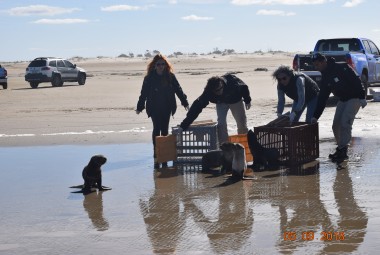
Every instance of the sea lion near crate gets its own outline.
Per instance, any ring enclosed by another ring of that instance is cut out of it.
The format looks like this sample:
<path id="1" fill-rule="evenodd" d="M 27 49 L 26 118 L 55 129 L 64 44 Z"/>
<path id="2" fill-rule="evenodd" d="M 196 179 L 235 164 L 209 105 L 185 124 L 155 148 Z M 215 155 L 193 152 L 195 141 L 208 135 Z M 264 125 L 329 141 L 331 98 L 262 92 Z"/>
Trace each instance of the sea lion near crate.
<path id="1" fill-rule="evenodd" d="M 217 172 L 222 173 L 223 171 L 224 159 L 222 150 L 213 150 L 206 152 L 202 157 L 202 173 L 213 173 Z"/>
<path id="2" fill-rule="evenodd" d="M 208 172 L 212 172 L 216 170 L 219 170 L 220 174 L 232 173 L 232 166 L 234 154 L 235 145 L 233 143 L 229 142 L 225 142 L 220 145 L 218 150 L 212 150 L 205 153 L 202 158 L 202 172 L 206 173 Z"/>
<path id="3" fill-rule="evenodd" d="M 248 144 L 254 160 L 252 165 L 248 167 L 255 169 L 253 170 L 258 171 L 259 171 L 263 168 L 265 169 L 263 170 L 273 169 L 277 169 L 279 164 L 279 160 L 280 154 L 277 148 L 266 148 L 262 146 L 259 142 L 255 133 L 251 130 L 249 130 L 247 136 Z"/>
<path id="4" fill-rule="evenodd" d="M 221 148 L 224 154 L 225 162 L 226 160 L 225 166 L 227 170 L 228 171 L 232 173 L 232 178 L 235 179 L 239 180 L 241 179 L 245 179 L 244 175 L 246 168 L 247 170 L 246 158 L 245 149 L 243 145 L 239 143 L 226 142 L 221 145 Z"/>

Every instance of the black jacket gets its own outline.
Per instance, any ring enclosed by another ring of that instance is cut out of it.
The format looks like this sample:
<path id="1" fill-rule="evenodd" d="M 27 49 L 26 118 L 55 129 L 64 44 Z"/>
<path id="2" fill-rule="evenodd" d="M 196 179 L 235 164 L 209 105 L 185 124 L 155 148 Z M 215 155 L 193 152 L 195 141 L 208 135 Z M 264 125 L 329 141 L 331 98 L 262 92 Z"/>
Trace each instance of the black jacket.
<path id="1" fill-rule="evenodd" d="M 295 101 L 298 101 L 298 96 L 296 82 L 299 77 L 303 77 L 305 81 L 305 103 L 307 103 L 317 95 L 318 95 L 319 89 L 319 88 L 316 82 L 314 81 L 308 76 L 302 73 L 295 73 L 291 78 L 288 85 L 286 86 L 283 85 L 279 83 L 278 82 L 277 89 L 284 91 L 284 92 L 287 96 Z"/>
<path id="2" fill-rule="evenodd" d="M 320 86 L 320 91 L 317 106 L 315 111 L 314 116 L 317 120 L 321 116 L 325 108 L 328 99 L 331 93 L 335 96 L 339 98 L 339 100 L 344 102 L 356 98 L 361 99 L 365 99 L 365 91 L 360 79 L 357 74 L 347 63 L 343 62 L 335 62 L 335 58 L 329 58 L 327 62 L 327 67 L 322 73 L 322 78 Z"/>
<path id="3" fill-rule="evenodd" d="M 155 72 L 153 72 L 146 76 L 145 76 L 142 87 L 139 99 L 137 105 L 137 110 L 141 111 L 145 109 L 149 118 L 155 110 L 163 109 L 162 101 L 154 99 L 157 97 L 158 93 L 162 93 L 162 91 L 158 91 L 163 88 L 161 82 L 162 77 Z M 168 105 L 169 106 L 171 115 L 175 114 L 177 107 L 175 96 L 175 93 L 180 100 L 182 105 L 185 107 L 189 105 L 188 103 L 186 93 L 185 95 L 174 74 L 170 73 L 170 82 L 165 89 L 166 97 Z"/>
<path id="4" fill-rule="evenodd" d="M 187 129 L 209 103 L 220 103 L 233 104 L 238 102 L 243 99 L 246 104 L 250 104 L 251 100 L 249 89 L 247 85 L 240 79 L 234 75 L 230 74 L 226 74 L 221 77 L 225 80 L 225 83 L 222 95 L 217 96 L 213 93 L 209 91 L 204 90 L 201 96 L 196 99 L 191 106 L 189 111 L 186 117 L 179 126 L 183 129 Z"/>

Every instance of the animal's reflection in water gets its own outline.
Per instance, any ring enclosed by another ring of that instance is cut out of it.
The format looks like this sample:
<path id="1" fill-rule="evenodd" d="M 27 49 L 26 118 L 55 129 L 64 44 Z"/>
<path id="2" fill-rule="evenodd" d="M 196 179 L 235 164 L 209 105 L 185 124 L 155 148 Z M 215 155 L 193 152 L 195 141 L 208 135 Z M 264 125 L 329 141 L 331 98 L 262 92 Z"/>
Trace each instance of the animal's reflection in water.
<path id="1" fill-rule="evenodd" d="M 103 211 L 103 201 L 102 197 L 103 191 L 98 191 L 100 192 L 93 192 L 85 196 L 84 195 L 83 206 L 89 217 L 94 227 L 99 231 L 103 231 L 108 230 L 109 226 L 109 225 L 108 221 L 104 218 Z"/>

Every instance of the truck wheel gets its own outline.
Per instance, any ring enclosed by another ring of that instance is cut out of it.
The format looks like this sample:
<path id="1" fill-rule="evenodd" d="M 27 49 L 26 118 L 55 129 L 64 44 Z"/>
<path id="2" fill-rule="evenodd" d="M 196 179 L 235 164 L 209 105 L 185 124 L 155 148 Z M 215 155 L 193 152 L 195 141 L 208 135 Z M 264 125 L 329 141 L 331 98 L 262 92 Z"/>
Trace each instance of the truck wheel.
<path id="1" fill-rule="evenodd" d="M 80 85 L 84 85 L 86 81 L 86 74 L 81 72 L 81 73 L 78 74 L 78 84 Z"/>
<path id="2" fill-rule="evenodd" d="M 30 82 L 31 89 L 32 88 L 34 89 L 38 87 L 39 83 L 37 82 Z"/>
<path id="3" fill-rule="evenodd" d="M 8 85 L 7 87 L 7 83 L 5 83 L 1 86 L 3 86 L 3 89 L 7 89 Z"/>
<path id="4" fill-rule="evenodd" d="M 362 73 L 360 78 L 362 83 L 365 90 L 365 97 L 367 97 L 368 91 L 368 79 L 366 74 L 364 73 Z"/>
<path id="5" fill-rule="evenodd" d="M 60 76 L 58 75 L 54 75 L 52 80 L 51 83 L 53 87 L 59 87 L 63 85 L 63 83 Z"/>

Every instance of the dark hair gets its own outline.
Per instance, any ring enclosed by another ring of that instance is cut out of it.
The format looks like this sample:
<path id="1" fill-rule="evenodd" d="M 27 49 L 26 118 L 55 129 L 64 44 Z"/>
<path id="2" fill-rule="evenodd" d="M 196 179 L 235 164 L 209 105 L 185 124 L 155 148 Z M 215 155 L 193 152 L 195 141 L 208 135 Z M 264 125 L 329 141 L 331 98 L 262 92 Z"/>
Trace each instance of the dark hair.
<path id="1" fill-rule="evenodd" d="M 224 79 L 222 77 L 218 76 L 212 76 L 214 77 L 209 78 L 205 87 L 205 91 L 212 92 L 219 87 L 221 81 L 224 82 Z"/>
<path id="2" fill-rule="evenodd" d="M 322 62 L 327 60 L 325 56 L 320 53 L 316 53 L 312 55 L 312 60 L 313 62 L 317 61 Z"/>
<path id="3" fill-rule="evenodd" d="M 281 66 L 276 69 L 273 73 L 272 76 L 274 80 L 276 80 L 278 76 L 278 75 L 283 74 L 284 74 L 289 77 L 291 77 L 295 74 L 294 73 L 293 69 L 288 66 L 281 65 Z"/>

